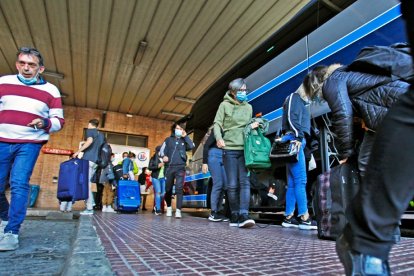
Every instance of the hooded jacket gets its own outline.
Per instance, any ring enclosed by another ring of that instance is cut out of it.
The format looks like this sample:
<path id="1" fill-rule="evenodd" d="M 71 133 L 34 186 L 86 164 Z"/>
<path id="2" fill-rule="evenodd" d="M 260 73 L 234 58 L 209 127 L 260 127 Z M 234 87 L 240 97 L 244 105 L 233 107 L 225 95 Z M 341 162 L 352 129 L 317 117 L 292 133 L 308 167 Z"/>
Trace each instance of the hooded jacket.
<path id="1" fill-rule="evenodd" d="M 241 103 L 232 98 L 229 91 L 225 94 L 223 102 L 220 105 L 216 114 L 214 121 L 214 135 L 217 141 L 220 140 L 224 140 L 225 144 L 224 149 L 229 150 L 244 150 L 244 136 L 243 132 L 245 127 L 249 122 L 252 117 L 252 106 L 248 103 L 246 101 Z"/>
<path id="2" fill-rule="evenodd" d="M 409 89 L 409 83 L 395 78 L 401 74 L 405 74 L 401 71 L 401 67 L 392 67 L 385 65 L 395 63 L 395 60 L 386 62 L 386 60 L 380 63 L 376 63 L 377 66 L 384 66 L 384 72 L 388 71 L 387 75 L 379 75 L 366 72 L 366 70 L 360 66 L 364 62 L 359 62 L 359 66 L 354 63 L 348 66 L 331 65 L 328 69 L 327 74 L 329 75 L 322 88 L 323 97 L 327 102 L 332 112 L 332 122 L 334 131 L 336 135 L 335 141 L 341 160 L 352 155 L 354 146 L 353 135 L 353 117 L 358 117 L 362 119 L 369 130 L 376 131 L 392 104 L 404 93 Z M 402 63 L 412 62 L 408 53 L 406 56 L 410 61 L 405 60 L 401 60 L 405 55 L 398 57 Z M 379 71 L 371 71 L 376 74 Z M 373 59 L 378 58 L 373 55 Z"/>
<path id="3" fill-rule="evenodd" d="M 295 140 L 302 142 L 303 138 L 305 138 L 305 135 L 310 136 L 310 113 L 308 107 L 306 106 L 307 102 L 305 100 L 306 98 L 304 90 L 302 85 L 293 93 L 287 97 L 284 103 L 283 107 L 282 128 L 285 133 L 289 131 L 295 134 Z"/>
<path id="4" fill-rule="evenodd" d="M 173 134 L 165 140 L 161 147 L 160 152 L 161 157 L 167 156 L 169 160 L 165 164 L 165 166 L 178 167 L 185 167 L 187 159 L 186 151 L 193 149 L 195 145 L 192 141 L 188 136 L 178 138 Z"/>

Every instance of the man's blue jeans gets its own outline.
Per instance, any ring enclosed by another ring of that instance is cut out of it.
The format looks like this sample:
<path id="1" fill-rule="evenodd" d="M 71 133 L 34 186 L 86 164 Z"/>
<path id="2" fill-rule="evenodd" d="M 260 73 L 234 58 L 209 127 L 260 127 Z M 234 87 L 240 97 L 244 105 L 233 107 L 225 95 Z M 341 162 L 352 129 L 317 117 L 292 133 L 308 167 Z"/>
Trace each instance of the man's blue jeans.
<path id="1" fill-rule="evenodd" d="M 227 178 L 223 163 L 223 150 L 218 148 L 213 147 L 209 150 L 208 155 L 208 167 L 212 177 L 213 183 L 210 200 L 211 202 L 211 212 L 217 212 L 221 210 L 223 200 L 224 192 L 226 189 Z"/>
<path id="2" fill-rule="evenodd" d="M 299 153 L 299 157 L 298 162 L 294 163 L 287 163 L 288 179 L 288 186 L 286 196 L 286 205 L 285 214 L 286 216 L 293 215 L 294 213 L 296 202 L 298 206 L 298 216 L 308 213 L 307 205 L 306 186 L 307 181 L 306 168 L 306 162 L 303 148 L 304 149 L 306 145 L 306 140 L 303 138 L 301 147 Z"/>
<path id="3" fill-rule="evenodd" d="M 152 183 L 154 191 L 155 196 L 156 210 L 159 211 L 161 210 L 161 201 L 164 196 L 165 192 L 165 178 L 155 179 L 157 178 L 152 178 Z"/>
<path id="4" fill-rule="evenodd" d="M 232 214 L 238 213 L 241 214 L 248 214 L 250 199 L 250 183 L 247 169 L 245 165 L 244 150 L 223 150 L 223 162 L 227 177 L 227 190 L 229 201 L 229 203 Z"/>
<path id="5" fill-rule="evenodd" d="M 21 225 L 25 219 L 28 202 L 28 197 L 30 188 L 29 184 L 29 180 L 41 148 L 43 144 L 27 143 L 8 143 L 0 142 L 0 194 L 5 192 L 6 180 L 10 172 L 10 177 L 11 199 L 9 213 L 9 222 L 5 229 L 5 233 L 10 231 L 14 234 L 18 234 Z"/>

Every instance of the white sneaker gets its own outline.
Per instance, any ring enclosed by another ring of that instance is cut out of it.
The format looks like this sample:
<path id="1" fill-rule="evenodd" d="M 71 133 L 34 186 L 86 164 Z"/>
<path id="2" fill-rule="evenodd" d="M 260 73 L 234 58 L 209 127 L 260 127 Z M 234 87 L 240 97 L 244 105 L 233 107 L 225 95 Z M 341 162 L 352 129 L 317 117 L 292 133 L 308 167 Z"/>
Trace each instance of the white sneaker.
<path id="1" fill-rule="evenodd" d="M 0 251 L 10 251 L 15 250 L 19 247 L 19 243 L 18 236 L 19 235 L 13 234 L 10 232 L 4 234 L 3 239 L 0 240 Z"/>
<path id="2" fill-rule="evenodd" d="M 168 217 L 172 217 L 172 207 L 167 207 L 166 217 L 167 216 Z"/>
<path id="3" fill-rule="evenodd" d="M 111 205 L 108 205 L 106 209 L 106 212 L 111 213 L 115 213 L 115 211 L 112 207 Z"/>
<path id="4" fill-rule="evenodd" d="M 69 202 L 63 201 L 60 203 L 60 210 L 61 212 L 65 212 L 66 211 L 66 207 L 68 203 Z"/>
<path id="5" fill-rule="evenodd" d="M 102 212 L 108 212 L 107 205 L 103 205 Z"/>
<path id="6" fill-rule="evenodd" d="M 182 218 L 181 211 L 180 209 L 176 209 L 175 216 L 175 218 Z"/>
<path id="7" fill-rule="evenodd" d="M 8 221 L 1 221 L 0 224 L 0 240 L 2 240 L 4 236 L 4 230 L 8 223 Z"/>
<path id="8" fill-rule="evenodd" d="M 94 211 L 92 210 L 85 209 L 84 211 L 80 212 L 80 215 L 93 215 L 94 213 Z"/>
<path id="9" fill-rule="evenodd" d="M 72 212 L 72 206 L 74 204 L 70 201 L 69 203 L 68 201 L 66 208 L 66 212 Z"/>

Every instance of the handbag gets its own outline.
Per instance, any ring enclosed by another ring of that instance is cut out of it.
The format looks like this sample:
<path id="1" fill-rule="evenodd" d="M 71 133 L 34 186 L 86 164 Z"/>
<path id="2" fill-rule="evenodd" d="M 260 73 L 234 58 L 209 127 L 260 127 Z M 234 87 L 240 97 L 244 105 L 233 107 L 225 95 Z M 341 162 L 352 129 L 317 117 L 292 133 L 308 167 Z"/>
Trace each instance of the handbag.
<path id="1" fill-rule="evenodd" d="M 283 163 L 293 163 L 298 162 L 299 156 L 299 150 L 294 143 L 291 143 L 291 140 L 284 141 L 287 140 L 282 137 L 280 138 L 276 138 L 272 145 L 272 146 L 269 157 L 274 159 L 278 162 Z"/>
<path id="2" fill-rule="evenodd" d="M 256 169 L 266 169 L 271 167 L 271 164 L 269 156 L 271 145 L 270 141 L 264 134 L 268 128 L 267 120 L 260 118 L 255 118 L 245 127 L 244 134 L 244 153 L 246 169 L 247 168 L 251 170 Z M 259 127 L 256 129 L 251 129 L 250 124 L 253 122 L 259 122 Z"/>

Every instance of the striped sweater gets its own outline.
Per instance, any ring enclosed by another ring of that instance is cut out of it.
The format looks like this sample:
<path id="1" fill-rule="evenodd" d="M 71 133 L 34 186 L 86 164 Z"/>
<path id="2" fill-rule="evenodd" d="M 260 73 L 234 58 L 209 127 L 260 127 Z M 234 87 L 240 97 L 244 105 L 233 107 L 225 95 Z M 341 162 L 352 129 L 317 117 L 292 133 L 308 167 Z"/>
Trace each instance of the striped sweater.
<path id="1" fill-rule="evenodd" d="M 46 143 L 49 139 L 49 133 L 58 131 L 63 127 L 64 123 L 62 104 L 59 90 L 53 84 L 43 81 L 42 83 L 33 85 L 26 85 L 19 81 L 16 74 L 0 77 L 0 142 L 15 143 Z M 27 126 L 31 121 L 37 118 L 42 118 L 48 120 L 48 127 L 44 129 L 37 129 Z"/>

